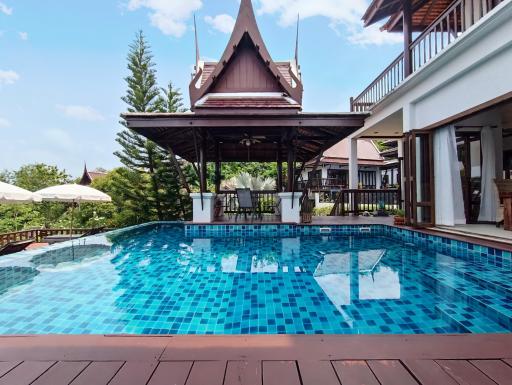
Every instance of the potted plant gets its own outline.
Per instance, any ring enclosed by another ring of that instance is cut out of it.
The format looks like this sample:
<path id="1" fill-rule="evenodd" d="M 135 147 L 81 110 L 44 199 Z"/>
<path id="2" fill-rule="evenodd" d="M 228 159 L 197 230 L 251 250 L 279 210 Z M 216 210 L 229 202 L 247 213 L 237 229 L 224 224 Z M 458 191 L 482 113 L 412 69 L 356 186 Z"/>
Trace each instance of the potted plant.
<path id="1" fill-rule="evenodd" d="M 404 226 L 405 224 L 405 214 L 404 210 L 400 209 L 398 209 L 394 211 L 394 225 L 397 226 Z"/>

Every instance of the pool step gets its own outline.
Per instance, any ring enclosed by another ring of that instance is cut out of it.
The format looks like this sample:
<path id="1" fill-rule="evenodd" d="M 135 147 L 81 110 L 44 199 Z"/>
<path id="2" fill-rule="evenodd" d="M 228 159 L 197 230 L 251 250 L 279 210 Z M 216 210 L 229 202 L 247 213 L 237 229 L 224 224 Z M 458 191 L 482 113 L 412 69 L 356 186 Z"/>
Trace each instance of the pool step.
<path id="1" fill-rule="evenodd" d="M 435 270 L 422 270 L 423 282 L 442 298 L 446 300 L 450 303 L 458 301 L 473 308 L 481 314 L 499 324 L 503 327 L 512 330 L 512 304 L 510 295 L 506 292 L 502 293 L 495 292 L 480 286 L 455 274 L 449 274 Z"/>
<path id="2" fill-rule="evenodd" d="M 481 315 L 478 311 L 467 305 L 457 302 L 441 302 L 435 306 L 437 312 L 443 320 L 451 324 L 463 332 L 474 333 L 509 333 L 509 330 L 496 322 L 487 317 Z"/>

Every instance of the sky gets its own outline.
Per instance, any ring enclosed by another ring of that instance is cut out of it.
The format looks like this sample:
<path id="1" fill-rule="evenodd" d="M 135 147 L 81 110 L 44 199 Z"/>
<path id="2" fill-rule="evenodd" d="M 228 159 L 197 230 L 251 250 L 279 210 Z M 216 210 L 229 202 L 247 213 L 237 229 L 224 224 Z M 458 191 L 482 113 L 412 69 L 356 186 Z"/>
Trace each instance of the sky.
<path id="1" fill-rule="evenodd" d="M 196 14 L 201 58 L 214 61 L 220 57 L 228 41 L 241 0 L 90 0 L 86 1 L 40 0 L 0 0 L 0 169 L 14 170 L 25 164 L 39 162 L 56 165 L 76 177 L 81 175 L 85 161 L 91 170 L 97 167 L 110 169 L 120 165 L 113 152 L 119 149 L 115 139 L 121 128 L 119 115 L 127 109 L 121 99 L 126 90 L 126 55 L 137 31 L 143 30 L 152 48 L 159 83 L 163 88 L 170 80 L 183 91 L 185 104 L 189 107 L 188 88 L 195 58 L 193 18 Z M 299 54 L 304 86 L 304 112 L 344 112 L 349 110 L 349 98 L 358 94 L 400 53 L 402 36 L 379 31 L 378 25 L 363 30 L 361 18 L 370 0 L 253 0 L 261 32 L 274 61 L 288 60 L 294 57 L 297 15 L 300 15 L 300 45 Z"/>

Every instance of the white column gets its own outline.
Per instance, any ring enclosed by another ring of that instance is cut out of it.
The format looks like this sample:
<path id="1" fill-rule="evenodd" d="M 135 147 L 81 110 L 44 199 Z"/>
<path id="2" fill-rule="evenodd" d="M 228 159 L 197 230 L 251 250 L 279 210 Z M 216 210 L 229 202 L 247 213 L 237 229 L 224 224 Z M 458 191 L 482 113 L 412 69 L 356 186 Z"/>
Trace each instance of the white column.
<path id="1" fill-rule="evenodd" d="M 289 192 L 285 193 L 279 193 L 278 195 L 281 200 L 281 222 L 286 223 L 300 223 L 301 221 L 300 210 L 301 212 L 300 203 L 300 198 L 302 197 L 302 193 L 296 192 L 294 193 Z"/>
<path id="2" fill-rule="evenodd" d="M 192 193 L 190 195 L 193 202 L 193 223 L 202 224 L 206 224 L 214 222 L 215 216 L 215 206 L 216 194 L 212 193 L 206 193 L 202 194 L 202 200 L 200 193 Z"/>
<path id="3" fill-rule="evenodd" d="M 357 189 L 359 181 L 358 170 L 358 163 L 357 142 L 357 138 L 350 138 L 349 149 L 349 189 Z"/>
<path id="4" fill-rule="evenodd" d="M 382 170 L 379 168 L 377 168 L 376 171 L 376 189 L 379 190 L 382 188 Z"/>
<path id="5" fill-rule="evenodd" d="M 315 202 L 315 206 L 318 207 L 320 204 L 320 193 L 316 192 L 317 193 L 314 193 Z"/>

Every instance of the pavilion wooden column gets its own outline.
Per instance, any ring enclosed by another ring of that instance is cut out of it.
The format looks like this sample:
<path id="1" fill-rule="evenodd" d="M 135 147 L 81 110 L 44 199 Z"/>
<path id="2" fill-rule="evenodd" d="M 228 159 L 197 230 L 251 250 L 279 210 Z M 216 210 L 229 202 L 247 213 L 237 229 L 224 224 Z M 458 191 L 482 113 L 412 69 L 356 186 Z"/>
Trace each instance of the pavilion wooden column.
<path id="1" fill-rule="evenodd" d="M 282 154 L 282 146 L 281 142 L 278 142 L 277 159 L 277 190 L 278 192 L 282 192 L 283 184 L 283 175 Z"/>
<path id="2" fill-rule="evenodd" d="M 412 8 L 410 0 L 402 0 L 403 8 L 403 23 L 404 45 L 404 77 L 407 77 L 412 74 L 413 67 L 411 51 L 410 47 L 412 42 Z"/>
<path id="3" fill-rule="evenodd" d="M 293 144 L 293 140 L 289 140 L 287 143 L 287 192 L 293 192 L 295 187 L 294 185 L 295 175 L 295 162 L 296 150 Z"/>
<path id="4" fill-rule="evenodd" d="M 199 156 L 200 180 L 200 184 L 201 192 L 203 193 L 207 191 L 207 159 L 206 155 L 207 147 L 207 141 L 205 129 L 201 129 L 200 141 L 199 152 Z"/>
<path id="5" fill-rule="evenodd" d="M 221 160 L 220 145 L 218 141 L 215 144 L 215 193 L 218 194 L 220 193 L 222 175 L 221 174 Z"/>

